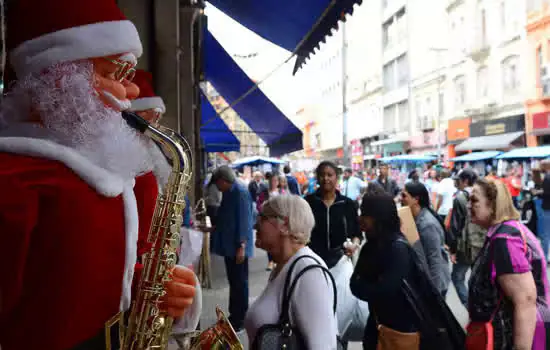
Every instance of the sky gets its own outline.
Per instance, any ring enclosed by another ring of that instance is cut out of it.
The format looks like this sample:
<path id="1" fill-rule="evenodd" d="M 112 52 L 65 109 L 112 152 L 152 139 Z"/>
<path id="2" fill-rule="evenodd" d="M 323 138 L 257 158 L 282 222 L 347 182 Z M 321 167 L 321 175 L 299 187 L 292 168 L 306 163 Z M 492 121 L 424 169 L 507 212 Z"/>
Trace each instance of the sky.
<path id="1" fill-rule="evenodd" d="M 208 26 L 210 31 L 214 36 L 251 79 L 255 81 L 265 81 L 260 84 L 260 88 L 287 117 L 292 120 L 301 104 L 299 92 L 300 88 L 297 80 L 292 75 L 295 59 L 293 58 L 264 80 L 267 75 L 291 56 L 290 52 L 264 39 L 232 19 L 213 6 L 207 3 L 206 13 L 208 17 Z M 245 58 L 241 56 L 247 56 L 255 53 L 255 57 Z"/>

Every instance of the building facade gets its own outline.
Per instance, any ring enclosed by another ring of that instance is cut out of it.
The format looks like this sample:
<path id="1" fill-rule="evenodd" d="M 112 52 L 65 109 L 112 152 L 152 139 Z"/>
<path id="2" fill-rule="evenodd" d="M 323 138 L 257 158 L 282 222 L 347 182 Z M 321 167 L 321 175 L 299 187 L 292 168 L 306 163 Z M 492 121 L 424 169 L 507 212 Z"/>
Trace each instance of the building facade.
<path id="1" fill-rule="evenodd" d="M 306 156 L 327 160 L 331 160 L 343 165 L 344 147 L 348 148 L 350 158 L 346 166 L 358 163 L 359 153 L 355 150 L 369 145 L 370 140 L 377 140 L 382 128 L 382 69 L 381 45 L 382 37 L 380 24 L 381 10 L 381 1 L 370 1 L 356 7 L 352 16 L 348 17 L 345 24 L 345 31 L 339 30 L 329 37 L 319 50 L 297 74 L 303 90 L 307 91 L 303 106 L 299 109 L 300 119 L 312 118 L 303 122 L 304 142 L 307 146 Z M 343 84 L 346 84 L 346 125 L 344 129 L 343 106 Z M 344 130 L 347 135 L 347 142 L 344 146 Z"/>
<path id="2" fill-rule="evenodd" d="M 475 125 L 490 125 L 492 120 L 504 121 L 504 124 L 517 125 L 517 123 L 506 123 L 505 118 L 521 119 L 526 114 L 523 101 L 528 84 L 526 79 L 522 79 L 526 74 L 527 61 L 526 56 L 527 38 L 525 30 L 525 0 L 448 0 L 447 5 L 447 20 L 451 45 L 447 49 L 444 103 L 446 118 L 453 120 L 470 120 L 470 130 L 478 129 Z M 471 135 L 461 144 L 450 143 L 448 151 L 450 157 L 465 152 L 488 149 L 507 149 L 515 145 L 525 145 L 524 134 L 515 129 L 495 127 L 486 135 Z M 511 139 L 507 145 L 493 143 L 502 138 Z M 457 135 L 457 130 L 449 129 L 448 134 Z M 458 122 L 449 124 L 462 126 L 466 123 Z M 513 139 L 513 133 L 519 137 Z M 486 138 L 495 135 L 500 137 Z"/>
<path id="3" fill-rule="evenodd" d="M 528 146 L 536 146 L 550 143 L 550 58 L 550 1 L 538 1 L 530 0 L 527 5 L 526 27 L 528 46 L 526 55 L 528 62 L 528 71 L 525 76 L 528 83 L 528 87 L 525 104 L 526 112 L 525 123 Z"/>

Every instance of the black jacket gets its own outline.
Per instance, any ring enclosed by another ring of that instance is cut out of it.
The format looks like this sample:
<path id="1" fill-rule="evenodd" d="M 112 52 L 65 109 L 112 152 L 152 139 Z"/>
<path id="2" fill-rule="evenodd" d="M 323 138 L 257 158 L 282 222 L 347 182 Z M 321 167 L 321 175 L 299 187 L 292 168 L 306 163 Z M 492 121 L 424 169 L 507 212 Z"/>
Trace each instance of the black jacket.
<path id="1" fill-rule="evenodd" d="M 403 237 L 399 234 L 387 233 L 387 238 L 383 240 L 370 240 L 363 246 L 353 274 L 350 280 L 350 286 L 352 294 L 362 300 L 368 302 L 371 315 L 366 327 L 364 340 L 367 345 L 366 349 L 376 349 L 377 329 L 377 322 L 400 332 L 419 332 L 417 317 L 402 290 L 402 280 L 412 276 L 413 260 L 410 249 L 403 243 L 397 242 L 398 238 Z"/>
<path id="2" fill-rule="evenodd" d="M 251 181 L 248 186 L 248 189 L 252 198 L 253 203 L 254 202 L 255 204 L 258 198 L 258 197 L 261 192 L 267 190 L 267 185 L 266 185 L 262 182 L 261 181 L 259 185 L 256 181 Z"/>
<path id="3" fill-rule="evenodd" d="M 350 199 L 337 192 L 334 203 L 328 208 L 324 203 L 321 196 L 320 191 L 318 191 L 305 197 L 313 212 L 315 219 L 315 226 L 312 232 L 309 247 L 324 260 L 329 268 L 333 267 L 344 254 L 344 250 L 343 245 L 347 238 L 353 239 L 355 237 L 362 239 L 362 234 L 358 222 L 358 213 L 354 202 Z"/>
<path id="4" fill-rule="evenodd" d="M 372 240 L 363 246 L 353 274 L 350 280 L 350 288 L 354 296 L 369 303 L 370 315 L 365 330 L 364 349 L 376 349 L 377 333 L 377 321 L 381 324 L 401 332 L 421 332 L 421 350 L 464 350 L 464 331 L 447 305 L 444 299 L 432 282 L 417 255 L 400 233 L 388 233 L 383 241 Z"/>
<path id="5" fill-rule="evenodd" d="M 456 254 L 459 261 L 463 263 L 472 264 L 484 243 L 486 235 L 486 230 L 479 226 L 472 223 L 468 207 L 469 195 L 467 191 L 463 190 L 458 190 L 453 201 L 453 208 L 451 213 L 450 228 L 452 240 L 449 245 L 450 250 L 452 254 Z"/>

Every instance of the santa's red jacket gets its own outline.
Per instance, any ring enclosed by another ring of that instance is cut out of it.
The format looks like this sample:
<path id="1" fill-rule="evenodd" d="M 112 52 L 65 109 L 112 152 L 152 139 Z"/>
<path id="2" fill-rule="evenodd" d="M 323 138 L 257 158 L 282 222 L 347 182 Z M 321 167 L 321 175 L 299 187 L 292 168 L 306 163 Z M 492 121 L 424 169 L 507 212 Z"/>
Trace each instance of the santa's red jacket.
<path id="1" fill-rule="evenodd" d="M 128 309 L 137 251 L 137 240 L 145 240 L 153 213 L 157 192 L 157 184 L 153 174 L 149 173 L 128 182 L 97 166 L 73 150 L 45 140 L 7 137 L 0 139 L 0 343 L 3 350 L 26 349 L 69 349 L 98 334 L 103 328 L 106 321 L 122 309 Z"/>

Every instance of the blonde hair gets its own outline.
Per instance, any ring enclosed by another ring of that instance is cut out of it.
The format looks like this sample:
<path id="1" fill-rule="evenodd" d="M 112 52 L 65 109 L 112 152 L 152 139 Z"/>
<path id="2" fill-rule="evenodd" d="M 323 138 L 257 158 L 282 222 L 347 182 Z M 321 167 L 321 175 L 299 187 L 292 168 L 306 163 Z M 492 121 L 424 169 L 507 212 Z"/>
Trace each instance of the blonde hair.
<path id="1" fill-rule="evenodd" d="M 276 217 L 280 219 L 288 219 L 289 236 L 294 239 L 297 243 L 306 244 L 308 243 L 311 235 L 311 232 L 315 224 L 315 220 L 311 209 L 308 203 L 302 198 L 296 195 L 280 195 L 271 198 L 265 202 L 262 208 L 262 214 L 268 217 Z"/>
<path id="2" fill-rule="evenodd" d="M 499 224 L 506 221 L 513 220 L 520 220 L 520 214 L 514 206 L 511 195 L 506 185 L 501 180 L 485 179 L 480 179 L 475 183 L 480 186 L 488 200 L 493 212 L 492 215 L 492 225 Z"/>

